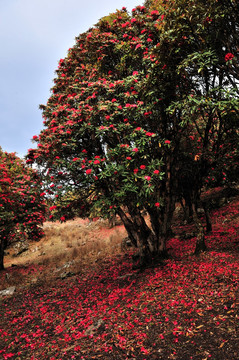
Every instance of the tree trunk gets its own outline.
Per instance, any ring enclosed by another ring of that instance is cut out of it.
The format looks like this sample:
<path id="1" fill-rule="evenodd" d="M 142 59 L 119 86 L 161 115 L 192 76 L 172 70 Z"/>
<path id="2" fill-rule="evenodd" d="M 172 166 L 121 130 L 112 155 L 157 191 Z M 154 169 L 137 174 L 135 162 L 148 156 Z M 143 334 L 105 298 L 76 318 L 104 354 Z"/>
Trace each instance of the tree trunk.
<path id="1" fill-rule="evenodd" d="M 146 223 L 143 217 L 138 209 L 131 208 L 128 206 L 131 218 L 129 218 L 121 208 L 117 210 L 120 217 L 123 223 L 128 234 L 128 236 L 132 243 L 138 248 L 138 252 L 139 262 L 140 267 L 145 267 L 148 263 L 152 263 L 156 251 L 156 237 Z"/>
<path id="2" fill-rule="evenodd" d="M 4 260 L 3 262 L 4 257 L 4 253 L 5 243 L 3 239 L 1 239 L 0 242 L 0 271 L 4 269 Z"/>
<path id="3" fill-rule="evenodd" d="M 175 208 L 175 194 L 174 187 L 172 181 L 173 173 L 174 171 L 173 160 L 168 157 L 167 166 L 167 174 L 165 186 L 164 196 L 164 201 L 165 205 L 163 209 L 161 211 L 161 234 L 158 246 L 158 256 L 163 257 L 167 257 L 166 243 L 168 239 L 172 236 L 172 221 Z"/>
<path id="4" fill-rule="evenodd" d="M 195 252 L 193 253 L 197 254 L 202 253 L 200 252 L 206 251 L 207 248 L 206 248 L 204 231 L 203 226 L 197 214 L 195 203 L 192 204 L 193 215 L 193 219 L 196 226 L 197 232 L 197 236 Z"/>
<path id="5" fill-rule="evenodd" d="M 111 228 L 115 227 L 116 223 L 116 216 L 115 215 L 111 215 L 108 220 L 109 224 L 110 229 Z"/>
<path id="6" fill-rule="evenodd" d="M 123 223 L 128 234 L 128 236 L 133 245 L 136 247 L 138 246 L 137 241 L 137 239 L 135 231 L 133 222 L 129 219 L 122 209 L 118 209 L 118 214 L 120 217 Z"/>
<path id="7" fill-rule="evenodd" d="M 206 203 L 204 202 L 202 202 L 202 206 L 204 210 L 206 221 L 206 229 L 207 233 L 212 231 L 212 225 L 211 218 L 210 216 L 208 207 Z"/>
<path id="8" fill-rule="evenodd" d="M 168 255 L 166 247 L 167 237 L 166 237 L 162 235 L 158 240 L 158 249 L 157 254 L 158 258 L 164 259 L 168 258 Z"/>

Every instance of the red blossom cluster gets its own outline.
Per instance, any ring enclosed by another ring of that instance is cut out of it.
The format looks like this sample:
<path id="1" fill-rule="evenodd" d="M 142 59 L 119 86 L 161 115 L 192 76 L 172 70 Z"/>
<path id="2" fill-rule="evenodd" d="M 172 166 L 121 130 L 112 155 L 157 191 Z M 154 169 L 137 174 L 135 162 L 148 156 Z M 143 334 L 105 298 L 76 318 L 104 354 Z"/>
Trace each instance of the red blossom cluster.
<path id="1" fill-rule="evenodd" d="M 235 57 L 232 53 L 227 53 L 225 56 L 225 61 L 227 62 L 231 60 Z"/>
<path id="2" fill-rule="evenodd" d="M 40 179 L 35 170 L 30 168 L 25 165 L 24 161 L 19 158 L 13 153 L 3 152 L 0 147 L 0 269 L 3 269 L 3 262 L 4 250 L 9 243 L 26 239 L 36 240 L 43 235 L 41 226 L 45 218 L 45 211 L 44 194 L 41 188 L 42 185 Z"/>
<path id="3" fill-rule="evenodd" d="M 237 165 L 231 165 L 228 173 L 224 165 L 227 161 L 229 144 L 233 144 L 233 160 L 237 155 L 237 132 L 229 129 L 236 129 L 238 98 L 236 91 L 236 67 L 221 65 L 221 49 L 225 48 L 224 41 L 228 41 L 227 49 L 234 49 L 231 34 L 227 33 L 227 40 L 218 38 L 217 25 L 221 30 L 227 28 L 218 20 L 230 18 L 231 14 L 223 15 L 228 10 L 211 1 L 209 7 L 202 4 L 204 16 L 199 16 L 203 11 L 197 4 L 185 24 L 184 1 L 180 1 L 178 11 L 174 11 L 174 3 L 166 1 L 160 6 L 156 3 L 135 7 L 130 15 L 123 9 L 103 18 L 92 28 L 77 37 L 75 45 L 68 51 L 67 57 L 59 62 L 52 93 L 46 105 L 42 105 L 44 128 L 33 140 L 38 144 L 36 149 L 28 151 L 28 163 L 37 163 L 46 172 L 47 192 L 58 205 L 51 215 L 55 219 L 67 219 L 77 214 L 86 218 L 92 213 L 109 217 L 114 213 L 119 215 L 135 244 L 142 244 L 141 249 L 148 253 L 141 256 L 149 259 L 155 251 L 164 257 L 176 200 L 182 201 L 197 225 L 198 235 L 197 251 L 205 249 L 204 235 L 195 209 L 200 198 L 201 188 L 206 184 L 226 181 L 230 171 L 236 173 Z M 149 213 L 152 229 L 146 224 L 142 215 L 145 210 Z M 234 55 L 228 52 L 225 57 L 226 62 L 233 59 Z M 211 14 L 222 14 L 214 17 L 211 25 Z M 219 89 L 216 79 L 221 79 Z"/>

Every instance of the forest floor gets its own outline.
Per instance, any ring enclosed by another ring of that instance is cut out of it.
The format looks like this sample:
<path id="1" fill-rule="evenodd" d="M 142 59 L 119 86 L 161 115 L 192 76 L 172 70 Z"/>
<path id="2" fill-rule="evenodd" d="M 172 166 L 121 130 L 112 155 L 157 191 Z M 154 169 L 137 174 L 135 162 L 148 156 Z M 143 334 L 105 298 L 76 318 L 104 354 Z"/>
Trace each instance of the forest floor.
<path id="1" fill-rule="evenodd" d="M 184 225 L 179 209 L 172 229 L 176 235 L 169 240 L 168 247 L 170 258 L 155 266 L 141 271 L 132 269 L 131 251 L 122 252 L 121 243 L 126 234 L 122 224 L 110 229 L 106 223 L 98 221 L 88 225 L 87 221 L 79 219 L 62 224 L 45 224 L 46 236 L 39 242 L 30 244 L 27 250 L 16 256 L 16 248 L 9 249 L 5 259 L 6 269 L 0 273 L 0 291 L 14 285 L 16 289 L 13 295 L 0 297 L 0 359 L 39 360 L 101 359 L 118 360 L 170 359 L 181 360 L 239 360 L 239 354 L 239 202 L 239 196 L 229 197 L 218 207 L 214 205 L 211 211 L 213 230 L 206 237 L 207 251 L 197 256 L 193 254 L 196 239 L 194 225 Z M 221 199 L 225 197 L 219 188 L 215 190 Z"/>

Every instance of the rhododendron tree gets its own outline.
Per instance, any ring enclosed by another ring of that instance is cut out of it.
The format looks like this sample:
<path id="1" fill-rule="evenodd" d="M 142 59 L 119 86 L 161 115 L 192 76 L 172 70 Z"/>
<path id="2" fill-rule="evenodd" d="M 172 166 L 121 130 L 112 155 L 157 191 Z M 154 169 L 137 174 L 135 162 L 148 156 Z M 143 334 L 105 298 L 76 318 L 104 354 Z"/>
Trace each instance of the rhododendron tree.
<path id="1" fill-rule="evenodd" d="M 4 268 L 3 260 L 4 256 L 4 250 L 9 244 L 17 241 L 21 241 L 28 238 L 32 240 L 38 240 L 43 234 L 41 227 L 44 220 L 45 209 L 44 198 L 41 189 L 41 183 L 36 171 L 27 166 L 23 160 L 22 160 L 13 153 L 3 152 L 0 147 L 0 271 Z"/>
<path id="2" fill-rule="evenodd" d="M 236 55 L 224 57 L 230 53 L 235 53 L 234 44 L 219 53 L 210 45 L 218 26 L 224 26 L 222 11 L 219 4 L 207 6 L 200 0 L 198 6 L 188 6 L 195 1 L 148 1 L 145 6 L 137 6 L 130 15 L 125 8 L 100 20 L 94 27 L 76 38 L 76 44 L 69 50 L 66 58 L 60 60 L 51 96 L 46 105 L 41 105 L 44 119 L 44 127 L 39 136 L 33 136 L 38 148 L 29 150 L 28 163 L 38 163 L 48 184 L 48 193 L 56 196 L 58 217 L 65 219 L 72 214 L 72 204 L 80 204 L 69 197 L 69 206 L 64 206 L 64 212 L 60 211 L 61 198 L 66 203 L 66 194 L 71 192 L 81 200 L 81 211 L 86 217 L 93 208 L 99 210 L 107 218 L 113 213 L 118 214 L 123 222 L 132 242 L 139 247 L 141 259 L 151 259 L 166 254 L 166 240 L 170 235 L 172 218 L 180 187 L 186 188 L 180 177 L 183 171 L 192 163 L 193 174 L 200 174 L 189 194 L 194 210 L 194 219 L 198 229 L 198 250 L 205 248 L 203 231 L 195 209 L 195 203 L 212 162 L 216 162 L 221 143 L 228 138 L 224 125 L 228 116 L 235 122 L 237 101 L 235 86 L 224 86 L 230 80 L 237 84 L 237 72 Z M 152 225 L 146 224 L 143 214 L 146 208 Z M 210 14 L 214 9 L 216 14 L 212 24 Z M 220 31 L 217 36 L 219 42 L 221 36 Z"/>
<path id="3" fill-rule="evenodd" d="M 175 8 L 169 9 L 167 17 L 172 39 L 183 42 L 183 47 L 190 49 L 182 60 L 178 68 L 179 73 L 183 72 L 191 89 L 190 94 L 186 93 L 178 96 L 177 100 L 172 102 L 168 110 L 171 114 L 180 112 L 181 121 L 184 126 L 184 137 L 181 149 L 182 158 L 180 164 L 179 182 L 186 201 L 191 205 L 192 215 L 198 230 L 198 241 L 196 251 L 205 250 L 204 235 L 204 230 L 196 212 L 197 203 L 200 199 L 201 188 L 206 185 L 215 186 L 222 184 L 234 179 L 239 170 L 238 161 L 238 123 L 239 93 L 238 89 L 239 81 L 239 67 L 237 59 L 238 47 L 238 30 L 239 26 L 238 7 L 235 1 L 208 1 L 205 5 L 204 1 L 186 1 L 182 0 L 174 3 Z M 169 25 L 177 22 L 177 26 L 170 27 Z M 150 6 L 154 6 L 154 1 L 150 1 Z M 207 220 L 208 218 L 207 209 L 205 209 Z M 211 229 L 208 223 L 206 228 Z"/>

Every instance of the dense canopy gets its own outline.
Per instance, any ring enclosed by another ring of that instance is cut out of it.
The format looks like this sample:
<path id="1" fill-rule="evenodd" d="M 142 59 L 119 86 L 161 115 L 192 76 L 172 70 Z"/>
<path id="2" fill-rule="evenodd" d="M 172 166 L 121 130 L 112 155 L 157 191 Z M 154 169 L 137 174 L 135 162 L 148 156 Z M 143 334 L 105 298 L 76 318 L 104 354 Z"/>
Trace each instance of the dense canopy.
<path id="1" fill-rule="evenodd" d="M 0 270 L 3 269 L 4 248 L 11 243 L 17 241 L 22 241 L 27 239 L 36 240 L 40 238 L 43 234 L 41 226 L 45 218 L 45 205 L 42 192 L 40 179 L 35 170 L 25 165 L 24 161 L 19 158 L 13 153 L 3 152 L 0 147 Z"/>
<path id="2" fill-rule="evenodd" d="M 166 253 L 166 240 L 170 236 L 171 224 L 176 201 L 182 200 L 194 219 L 198 232 L 197 251 L 205 249 L 204 231 L 196 211 L 201 189 L 204 185 L 228 182 L 228 176 L 232 177 L 238 167 L 238 93 L 239 70 L 237 58 L 238 46 L 238 11 L 236 1 L 195 1 L 191 0 L 167 1 L 145 1 L 145 6 L 137 6 L 130 15 L 125 8 L 102 19 L 91 29 L 77 37 L 74 47 L 70 49 L 66 58 L 60 60 L 51 96 L 46 105 L 41 105 L 44 119 L 44 128 L 39 135 L 32 138 L 38 143 L 37 149 L 29 149 L 28 163 L 38 163 L 48 185 L 48 193 L 55 196 L 56 203 L 50 209 L 63 220 L 75 215 L 86 216 L 99 212 L 104 216 L 119 215 L 125 226 L 131 241 L 139 247 L 141 259 L 151 260 Z M 147 210 L 151 224 L 147 224 L 143 215 Z"/>

